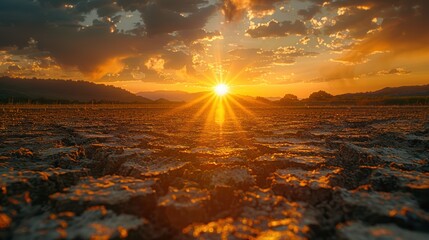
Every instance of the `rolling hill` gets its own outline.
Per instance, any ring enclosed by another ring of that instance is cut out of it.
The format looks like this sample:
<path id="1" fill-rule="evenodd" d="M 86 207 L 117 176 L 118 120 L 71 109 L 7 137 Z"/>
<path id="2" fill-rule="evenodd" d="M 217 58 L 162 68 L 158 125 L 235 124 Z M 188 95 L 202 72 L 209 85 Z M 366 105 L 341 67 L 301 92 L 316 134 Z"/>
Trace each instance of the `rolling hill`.
<path id="1" fill-rule="evenodd" d="M 429 105 L 429 85 L 422 85 L 420 86 L 412 86 L 390 87 L 371 92 L 349 93 L 337 95 L 332 95 L 323 91 L 315 92 L 310 95 L 309 98 L 298 100 L 295 95 L 292 99 L 293 95 L 287 94 L 280 101 L 273 102 L 282 105 Z"/>
<path id="2" fill-rule="evenodd" d="M 83 81 L 43 79 L 28 79 L 5 77 L 0 77 L 0 102 L 20 102 L 35 101 L 44 103 L 55 102 L 94 102 L 117 103 L 153 103 L 152 100 L 139 96 L 120 88 Z"/>
<path id="3" fill-rule="evenodd" d="M 396 97 L 415 96 L 413 97 L 422 96 L 429 96 L 429 85 L 422 85 L 420 86 L 409 86 L 393 87 L 389 87 L 385 88 L 375 91 L 371 92 L 355 93 L 350 93 L 338 95 L 336 97 L 348 98 L 361 97 Z"/>

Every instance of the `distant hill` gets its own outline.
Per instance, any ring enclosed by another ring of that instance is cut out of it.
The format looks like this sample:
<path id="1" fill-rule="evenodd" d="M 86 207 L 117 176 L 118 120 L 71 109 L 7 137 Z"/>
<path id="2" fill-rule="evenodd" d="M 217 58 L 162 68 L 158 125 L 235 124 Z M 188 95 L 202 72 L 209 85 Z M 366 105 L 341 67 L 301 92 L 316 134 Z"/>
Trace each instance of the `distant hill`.
<path id="1" fill-rule="evenodd" d="M 207 92 L 190 93 L 182 91 L 164 91 L 142 92 L 134 94 L 123 89 L 102 84 L 97 84 L 85 81 L 80 81 L 47 79 L 28 79 L 5 77 L 0 77 L 0 103 L 25 103 L 29 102 L 44 103 L 80 103 L 84 102 L 107 103 L 143 103 L 164 104 L 176 102 L 189 102 L 199 98 L 207 94 Z M 302 106 L 345 105 L 429 105 L 429 85 L 416 86 L 390 87 L 371 92 L 355 93 L 350 93 L 338 95 L 332 95 L 323 91 L 314 92 L 308 98 L 300 100 L 295 96 L 291 94 L 287 94 L 282 98 L 278 100 L 272 101 L 272 99 L 260 97 L 253 97 L 242 95 L 230 95 L 237 101 L 242 104 L 249 106 L 261 106 L 269 104 L 279 105 Z"/>
<path id="2" fill-rule="evenodd" d="M 30 101 L 44 103 L 63 102 L 61 103 L 82 102 L 94 102 L 117 103 L 153 103 L 152 100 L 139 96 L 137 96 L 123 89 L 111 86 L 83 81 L 62 80 L 28 79 L 5 77 L 0 77 L 0 102 L 26 102 Z"/>
<path id="3" fill-rule="evenodd" d="M 205 92 L 190 93 L 183 91 L 171 91 L 159 90 L 161 91 L 141 92 L 135 94 L 139 96 L 147 98 L 155 101 L 160 99 L 165 100 L 180 102 L 189 102 L 202 96 L 207 93 Z"/>
<path id="4" fill-rule="evenodd" d="M 287 93 L 281 100 L 272 102 L 275 104 L 282 105 L 429 105 L 429 85 L 423 85 L 421 86 L 416 86 L 390 87 L 371 92 L 355 93 L 350 93 L 338 95 L 332 95 L 323 91 L 314 92 L 307 99 L 297 100 L 296 96 Z"/>
<path id="5" fill-rule="evenodd" d="M 391 87 L 383 88 L 383 89 L 372 92 L 358 93 L 351 93 L 339 95 L 336 96 L 338 97 L 346 97 L 344 98 L 351 97 L 378 97 L 382 96 L 387 97 L 395 97 L 416 96 L 429 96 L 429 85 L 423 85 L 419 86 L 409 86 L 395 87 Z"/>

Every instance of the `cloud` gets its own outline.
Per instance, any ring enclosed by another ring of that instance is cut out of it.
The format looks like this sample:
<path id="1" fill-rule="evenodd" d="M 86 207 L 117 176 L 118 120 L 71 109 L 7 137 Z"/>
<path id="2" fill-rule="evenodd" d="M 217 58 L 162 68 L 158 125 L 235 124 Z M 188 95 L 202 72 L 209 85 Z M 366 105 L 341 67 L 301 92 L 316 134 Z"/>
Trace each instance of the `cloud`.
<path id="1" fill-rule="evenodd" d="M 290 73 L 297 68 L 298 75 L 304 67 L 298 63 L 295 69 L 291 67 L 301 57 L 313 57 L 321 53 L 320 61 L 308 60 L 320 66 L 331 57 L 336 62 L 332 70 L 324 69 L 315 72 L 323 81 L 335 79 L 355 77 L 352 65 L 368 62 L 414 55 L 426 59 L 429 53 L 429 32 L 425 30 L 429 21 L 429 1 L 423 0 L 406 1 L 402 0 L 383 1 L 379 0 L 346 1 L 328 0 L 114 0 L 0 0 L 0 71 L 9 72 L 39 76 L 50 73 L 54 76 L 77 76 L 87 79 L 140 79 L 144 81 L 154 81 L 173 82 L 176 76 L 180 82 L 209 70 L 216 71 L 215 65 L 225 66 L 224 71 L 232 70 L 232 75 L 240 73 L 250 78 L 270 78 L 287 68 Z M 384 71 L 373 71 L 374 75 L 398 75 L 412 73 L 399 67 Z M 154 68 L 145 65 L 151 59 L 157 59 L 158 65 Z M 310 78 L 311 73 L 305 73 L 295 79 Z M 253 39 L 240 38 L 243 30 Z M 273 39 L 287 36 L 300 36 L 284 39 Z M 224 25 L 224 20 L 237 22 Z M 224 44 L 214 40 L 224 39 Z M 346 63 L 345 69 L 337 67 Z M 396 66 L 390 63 L 382 66 Z M 222 10 L 225 18 L 220 15 Z"/>
<path id="2" fill-rule="evenodd" d="M 14 64 L 10 65 L 9 65 L 7 69 L 8 72 L 17 72 L 21 71 L 22 68 L 18 65 Z"/>
<path id="3" fill-rule="evenodd" d="M 178 40 L 182 40 L 186 45 L 189 45 L 197 42 L 201 40 L 211 41 L 222 38 L 222 34 L 218 31 L 212 31 L 212 32 L 201 29 L 193 29 L 189 30 L 177 31 L 177 38 Z"/>
<path id="4" fill-rule="evenodd" d="M 285 66 L 294 65 L 298 57 L 308 57 L 318 55 L 314 52 L 309 52 L 303 49 L 292 46 L 282 47 L 271 50 L 266 50 L 255 48 L 242 48 L 229 51 L 229 54 L 234 57 L 224 65 L 229 67 L 228 70 L 235 79 L 238 79 L 244 83 L 250 84 L 263 83 L 285 82 L 285 78 L 292 82 L 289 76 L 285 76 L 291 73 L 283 71 Z"/>
<path id="5" fill-rule="evenodd" d="M 276 59 L 287 59 L 308 56 L 314 56 L 319 53 L 305 51 L 304 49 L 293 47 L 295 46 L 289 46 L 287 47 L 282 47 L 272 50 L 264 50 L 256 48 L 240 49 L 236 49 L 229 52 L 229 54 L 237 57 L 243 60 L 260 60 L 269 62 L 275 62 Z"/>
<path id="6" fill-rule="evenodd" d="M 307 45 L 310 40 L 311 39 L 307 36 L 304 37 L 299 40 L 299 42 L 303 45 Z"/>
<path id="7" fill-rule="evenodd" d="M 200 7 L 203 5 L 207 5 L 208 4 L 208 0 L 179 0 L 181 1 L 173 0 L 157 0 L 157 4 L 163 8 L 179 12 L 191 13 L 198 12 Z"/>
<path id="8" fill-rule="evenodd" d="M 157 4 L 149 4 L 145 9 L 143 13 L 143 20 L 145 24 L 145 30 L 149 36 L 159 34 L 168 33 L 176 31 L 184 30 L 197 29 L 204 27 L 205 24 L 210 16 L 215 12 L 216 8 L 215 6 L 211 5 L 210 6 L 198 9 L 190 14 L 189 16 L 184 16 L 179 12 L 165 8 Z"/>
<path id="9" fill-rule="evenodd" d="M 192 55 L 182 51 L 170 51 L 164 50 L 157 52 L 153 52 L 153 54 L 130 57 L 122 60 L 124 67 L 115 74 L 109 74 L 100 79 L 105 82 L 112 81 L 117 81 L 121 79 L 134 79 L 146 82 L 156 82 L 171 83 L 182 82 L 188 78 L 193 77 L 196 73 L 195 68 L 194 70 Z M 183 75 L 180 77 L 175 75 Z"/>
<path id="10" fill-rule="evenodd" d="M 185 67 L 188 73 L 194 73 L 194 70 L 195 71 L 193 67 L 192 56 L 189 55 L 181 51 L 173 52 L 168 51 L 164 54 L 163 55 L 164 60 L 165 58 L 165 63 L 164 68 L 169 69 L 179 70 Z"/>
<path id="11" fill-rule="evenodd" d="M 376 73 L 379 75 L 406 75 L 411 73 L 411 71 L 406 70 L 402 68 L 395 68 L 388 70 L 383 70 Z"/>
<path id="12" fill-rule="evenodd" d="M 378 27 L 378 25 L 371 20 L 374 18 L 374 13 L 365 9 L 354 7 L 341 7 L 339 11 L 341 15 L 339 15 L 334 18 L 335 22 L 333 25 L 328 25 L 324 27 L 324 33 L 328 35 L 333 34 L 346 30 L 348 31 L 350 36 L 357 39 L 360 39 L 367 36 L 368 32 Z"/>
<path id="13" fill-rule="evenodd" d="M 321 12 L 321 5 L 313 5 L 306 9 L 301 9 L 298 11 L 298 15 L 302 16 L 304 20 L 309 20 L 313 18 L 316 14 Z"/>
<path id="14" fill-rule="evenodd" d="M 288 57 L 298 57 L 311 56 L 315 56 L 319 54 L 316 52 L 307 51 L 301 48 L 297 48 L 294 46 L 290 46 L 288 47 L 281 47 L 274 51 L 277 54 L 290 56 Z"/>
<path id="15" fill-rule="evenodd" d="M 253 59 L 260 56 L 262 52 L 262 50 L 258 48 L 249 48 L 245 49 L 241 48 L 243 49 L 237 49 L 230 51 L 229 50 L 229 54 L 240 58 L 243 59 Z"/>
<path id="16" fill-rule="evenodd" d="M 240 19 L 244 14 L 246 12 L 251 12 L 253 16 L 257 16 L 261 17 L 266 15 L 266 13 L 269 13 L 274 10 L 275 3 L 285 2 L 289 2 L 286 0 L 223 0 L 222 11 L 227 21 L 232 21 Z"/>
<path id="17" fill-rule="evenodd" d="M 195 35 L 189 34 L 181 40 L 191 43 L 200 38 L 214 38 L 217 32 L 207 32 L 201 29 L 217 8 L 204 0 L 186 0 L 182 1 L 164 0 L 155 1 L 125 0 L 112 1 L 108 0 L 84 1 L 48 0 L 31 1 L 25 0 L 1 0 L 0 7 L 0 48 L 14 48 L 14 55 L 24 55 L 31 59 L 35 58 L 34 54 L 43 54 L 43 57 L 51 57 L 54 61 L 65 69 L 70 68 L 75 68 L 94 79 L 99 78 L 107 74 L 116 74 L 126 67 L 125 60 L 134 56 L 161 54 L 166 46 L 177 40 L 171 33 L 175 32 L 194 31 Z M 121 15 L 116 15 L 122 11 L 139 11 L 143 23 L 128 33 L 116 31 L 116 25 L 121 19 Z M 96 9 L 97 17 L 90 26 L 82 26 L 85 15 Z M 167 65 L 173 67 L 180 63 L 172 63 L 183 60 L 175 56 Z M 33 38 L 37 42 L 30 47 L 28 41 Z"/>
<path id="18" fill-rule="evenodd" d="M 253 26 L 245 32 L 253 38 L 257 38 L 278 37 L 282 37 L 294 34 L 295 35 L 302 35 L 306 34 L 307 29 L 303 22 L 297 19 L 295 22 L 287 21 L 279 22 L 272 20 L 267 23 L 260 24 Z"/>
<path id="19" fill-rule="evenodd" d="M 429 50 L 429 46 L 427 43 L 429 39 L 429 31 L 425 30 L 429 21 L 429 1 L 424 0 L 404 1 L 397 0 L 387 1 L 370 0 L 360 1 L 335 1 L 331 0 L 325 4 L 327 9 L 331 11 L 337 11 L 337 16 L 333 19 L 335 24 L 329 26 L 325 26 L 323 30 L 325 34 L 333 34 L 340 31 L 346 30 L 350 32 L 350 37 L 356 39 L 356 43 L 349 50 L 340 60 L 355 63 L 363 62 L 370 55 L 376 52 L 388 52 L 392 56 L 412 53 L 419 54 L 428 54 Z"/>

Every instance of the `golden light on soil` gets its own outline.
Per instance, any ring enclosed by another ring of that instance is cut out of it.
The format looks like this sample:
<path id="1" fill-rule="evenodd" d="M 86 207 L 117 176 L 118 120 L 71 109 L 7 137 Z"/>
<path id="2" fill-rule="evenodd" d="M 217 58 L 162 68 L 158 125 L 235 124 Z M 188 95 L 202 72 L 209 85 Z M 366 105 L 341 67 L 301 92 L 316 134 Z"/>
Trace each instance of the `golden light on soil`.
<path id="1" fill-rule="evenodd" d="M 225 84 L 221 84 L 223 83 L 219 84 L 214 87 L 214 91 L 216 95 L 221 96 L 222 96 L 226 95 L 229 91 L 229 86 Z"/>

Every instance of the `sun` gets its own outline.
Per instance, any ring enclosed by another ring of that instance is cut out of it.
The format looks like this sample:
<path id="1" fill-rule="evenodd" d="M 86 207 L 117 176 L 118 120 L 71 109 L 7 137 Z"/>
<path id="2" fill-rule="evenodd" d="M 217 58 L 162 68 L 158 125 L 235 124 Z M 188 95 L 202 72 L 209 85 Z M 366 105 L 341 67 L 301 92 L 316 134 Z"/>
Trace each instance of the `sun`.
<path id="1" fill-rule="evenodd" d="M 222 84 L 217 84 L 214 88 L 214 90 L 215 94 L 219 96 L 223 96 L 227 94 L 229 91 L 229 86 L 225 84 L 221 83 Z"/>

